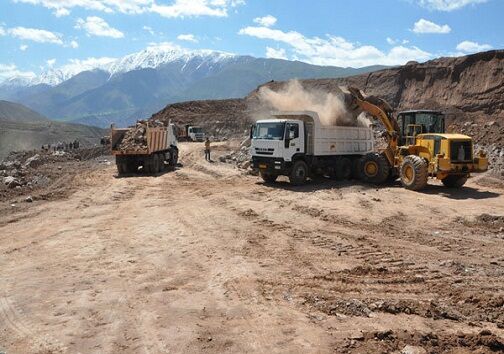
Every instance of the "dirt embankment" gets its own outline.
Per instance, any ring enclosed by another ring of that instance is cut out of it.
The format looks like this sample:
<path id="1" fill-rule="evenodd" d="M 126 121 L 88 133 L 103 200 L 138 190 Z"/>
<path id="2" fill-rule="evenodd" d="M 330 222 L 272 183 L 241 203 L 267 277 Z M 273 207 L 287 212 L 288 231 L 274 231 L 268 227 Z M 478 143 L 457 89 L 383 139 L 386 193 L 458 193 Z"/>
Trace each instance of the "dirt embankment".
<path id="1" fill-rule="evenodd" d="M 193 101 L 171 104 L 152 116 L 150 120 L 158 120 L 167 124 L 171 119 L 171 122 L 180 125 L 190 124 L 202 127 L 208 134 L 223 137 L 229 137 L 243 134 L 244 131 L 249 129 L 250 123 L 250 117 L 254 108 L 249 107 L 247 100 L 243 99 L 228 99 L 226 100 L 217 100 Z"/>
<path id="2" fill-rule="evenodd" d="M 381 97 L 398 110 L 411 109 L 441 109 L 450 114 L 448 118 L 452 128 L 460 131 L 460 124 L 467 122 L 475 124 L 495 122 L 492 129 L 497 134 L 473 131 L 478 142 L 488 144 L 498 142 L 502 143 L 502 128 L 504 124 L 504 50 L 484 52 L 457 58 L 442 58 L 420 64 L 413 62 L 403 66 L 351 77 L 335 79 L 300 80 L 303 87 L 331 93 L 339 92 L 339 86 L 356 86 L 368 94 Z M 246 128 L 256 112 L 260 111 L 261 105 L 258 92 L 261 87 L 267 87 L 277 92 L 286 86 L 286 82 L 276 82 L 272 81 L 261 86 L 243 99 L 192 101 L 169 105 L 161 111 L 153 115 L 151 119 L 170 120 L 185 123 L 194 123 L 205 126 L 212 130 L 226 127 L 231 132 Z"/>
<path id="3" fill-rule="evenodd" d="M 32 202 L 38 200 L 49 200 L 66 195 L 72 190 L 73 180 L 77 177 L 101 165 L 106 166 L 112 164 L 103 156 L 111 154 L 108 147 L 95 147 L 66 151 L 47 151 L 35 150 L 10 153 L 0 164 L 0 202 L 11 201 L 21 201 Z"/>

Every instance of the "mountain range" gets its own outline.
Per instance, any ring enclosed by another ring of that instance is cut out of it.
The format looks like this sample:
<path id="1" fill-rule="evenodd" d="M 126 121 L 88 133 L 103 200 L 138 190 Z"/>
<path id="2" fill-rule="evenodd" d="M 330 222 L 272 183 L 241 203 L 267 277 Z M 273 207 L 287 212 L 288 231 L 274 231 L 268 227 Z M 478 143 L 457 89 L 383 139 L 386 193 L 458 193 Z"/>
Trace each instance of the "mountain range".
<path id="1" fill-rule="evenodd" d="M 53 68 L 36 77 L 13 77 L 0 84 L 0 99 L 21 103 L 34 110 L 53 119 L 74 122 L 102 127 L 106 127 L 113 123 L 122 126 L 129 125 L 137 119 L 148 117 L 170 103 L 193 100 L 243 97 L 262 83 L 275 80 L 318 78 L 340 78 L 380 70 L 383 66 L 375 66 L 356 69 L 325 66 L 316 66 L 297 61 L 260 58 L 206 50 L 192 51 L 168 45 L 156 45 L 118 59 L 97 60 L 93 62 L 75 62 L 57 69 Z"/>

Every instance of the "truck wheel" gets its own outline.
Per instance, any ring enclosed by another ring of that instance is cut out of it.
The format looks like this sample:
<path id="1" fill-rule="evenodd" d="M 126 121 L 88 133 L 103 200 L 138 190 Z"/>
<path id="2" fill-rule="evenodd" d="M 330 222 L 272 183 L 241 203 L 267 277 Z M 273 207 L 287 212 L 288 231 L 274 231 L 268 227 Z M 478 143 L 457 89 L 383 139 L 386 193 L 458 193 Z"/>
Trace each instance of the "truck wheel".
<path id="1" fill-rule="evenodd" d="M 301 185 L 305 183 L 308 176 L 308 168 L 307 164 L 303 161 L 299 160 L 294 163 L 292 170 L 289 176 L 289 180 L 291 184 L 296 185 Z"/>
<path id="2" fill-rule="evenodd" d="M 274 183 L 277 179 L 278 176 L 273 174 L 271 174 L 264 172 L 260 172 L 260 175 L 264 182 L 269 183 Z"/>
<path id="3" fill-rule="evenodd" d="M 351 161 L 347 158 L 343 158 L 338 161 L 337 160 L 335 175 L 336 179 L 341 180 L 347 180 L 351 178 L 352 174 L 352 165 Z"/>
<path id="4" fill-rule="evenodd" d="M 128 171 L 127 164 L 123 162 L 117 162 L 116 164 L 118 172 L 119 175 L 123 175 L 127 173 L 128 173 Z"/>
<path id="5" fill-rule="evenodd" d="M 164 154 L 160 153 L 159 155 L 158 153 L 159 165 L 158 172 L 164 172 L 165 170 L 165 159 Z"/>
<path id="6" fill-rule="evenodd" d="M 143 162 L 143 170 L 146 174 L 150 174 L 154 173 L 154 160 L 152 156 L 148 156 L 150 157 L 145 158 Z"/>
<path id="7" fill-rule="evenodd" d="M 359 173 L 360 177 L 364 182 L 376 184 L 382 184 L 386 181 L 388 177 L 390 172 L 390 168 L 389 164 L 387 160 L 382 154 L 376 153 L 369 153 L 360 159 L 359 168 Z"/>
<path id="8" fill-rule="evenodd" d="M 171 161 L 170 163 L 173 169 L 175 169 L 178 163 L 178 149 L 176 148 L 172 151 L 171 156 Z"/>
<path id="9" fill-rule="evenodd" d="M 420 157 L 415 155 L 407 155 L 404 159 L 400 169 L 400 176 L 402 185 L 407 189 L 417 191 L 422 189 L 427 185 L 428 173 L 428 166 L 426 161 Z"/>
<path id="10" fill-rule="evenodd" d="M 126 163 L 127 173 L 137 173 L 138 167 L 137 162 L 133 160 L 134 161 L 129 161 Z"/>
<path id="11" fill-rule="evenodd" d="M 461 188 L 467 181 L 468 177 L 465 175 L 462 176 L 458 175 L 450 175 L 443 179 L 442 182 L 446 187 L 451 188 Z"/>

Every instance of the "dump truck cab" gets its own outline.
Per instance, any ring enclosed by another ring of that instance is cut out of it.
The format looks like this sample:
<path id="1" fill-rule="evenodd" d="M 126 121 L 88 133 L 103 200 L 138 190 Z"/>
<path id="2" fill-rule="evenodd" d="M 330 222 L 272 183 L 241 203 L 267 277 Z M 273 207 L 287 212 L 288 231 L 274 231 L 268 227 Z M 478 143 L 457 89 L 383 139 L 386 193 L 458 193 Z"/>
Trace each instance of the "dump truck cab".
<path id="1" fill-rule="evenodd" d="M 205 132 L 204 134 L 203 128 L 196 126 L 188 126 L 187 129 L 187 134 L 190 140 L 195 141 L 201 142 L 204 141 L 205 137 Z"/>
<path id="2" fill-rule="evenodd" d="M 305 154 L 304 133 L 300 134 L 300 128 L 304 129 L 303 121 L 294 119 L 266 119 L 257 122 L 252 129 L 252 147 L 254 156 L 263 156 L 275 159 L 281 159 L 287 162 L 292 161 L 295 154 Z"/>
<path id="3" fill-rule="evenodd" d="M 374 148 L 374 141 L 371 129 L 363 127 L 329 126 L 322 124 L 317 113 L 308 111 L 292 111 L 288 112 L 273 112 L 265 119 L 257 121 L 251 128 L 251 144 L 252 166 L 260 171 L 262 178 L 267 182 L 274 182 L 279 175 L 288 176 L 292 184 L 303 184 L 307 177 L 315 174 L 324 175 L 333 175 L 340 179 L 350 178 L 352 173 L 352 164 L 363 155 L 372 152 Z"/>

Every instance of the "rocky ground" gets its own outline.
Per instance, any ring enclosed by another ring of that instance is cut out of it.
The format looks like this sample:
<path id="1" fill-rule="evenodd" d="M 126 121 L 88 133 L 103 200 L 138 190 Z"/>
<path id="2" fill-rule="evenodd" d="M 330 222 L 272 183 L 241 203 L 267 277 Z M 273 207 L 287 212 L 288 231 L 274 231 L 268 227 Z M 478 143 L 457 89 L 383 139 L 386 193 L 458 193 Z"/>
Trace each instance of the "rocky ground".
<path id="1" fill-rule="evenodd" d="M 73 179 L 81 173 L 98 168 L 110 165 L 110 158 L 103 157 L 109 154 L 109 149 L 102 147 L 94 147 L 75 150 L 68 152 L 59 151 L 51 152 L 36 150 L 10 153 L 0 164 L 0 202 L 12 201 L 16 205 L 19 201 L 30 202 L 37 200 L 48 200 L 61 197 L 61 194 L 65 195 L 71 188 Z"/>
<path id="2" fill-rule="evenodd" d="M 13 200 L 23 200 L 33 190 L 13 188 L 20 194 L 2 199 L 0 209 L 0 350 L 9 353 L 94 353 L 113 352 L 138 353 L 186 352 L 359 353 L 496 353 L 504 351 L 504 185 L 488 176 L 474 176 L 462 190 L 448 190 L 433 180 L 423 193 L 404 190 L 396 183 L 379 188 L 355 182 L 337 182 L 323 179 L 295 188 L 282 179 L 276 185 L 267 185 L 235 165 L 241 157 L 241 140 L 214 144 L 213 163 L 204 162 L 202 144 L 181 144 L 181 168 L 161 175 L 117 177 L 115 166 L 104 163 L 105 157 L 83 161 L 57 161 L 53 164 L 70 173 L 70 166 L 79 166 L 79 172 L 49 200 L 37 199 L 11 207 Z M 19 159 L 22 166 L 29 159 Z"/>

